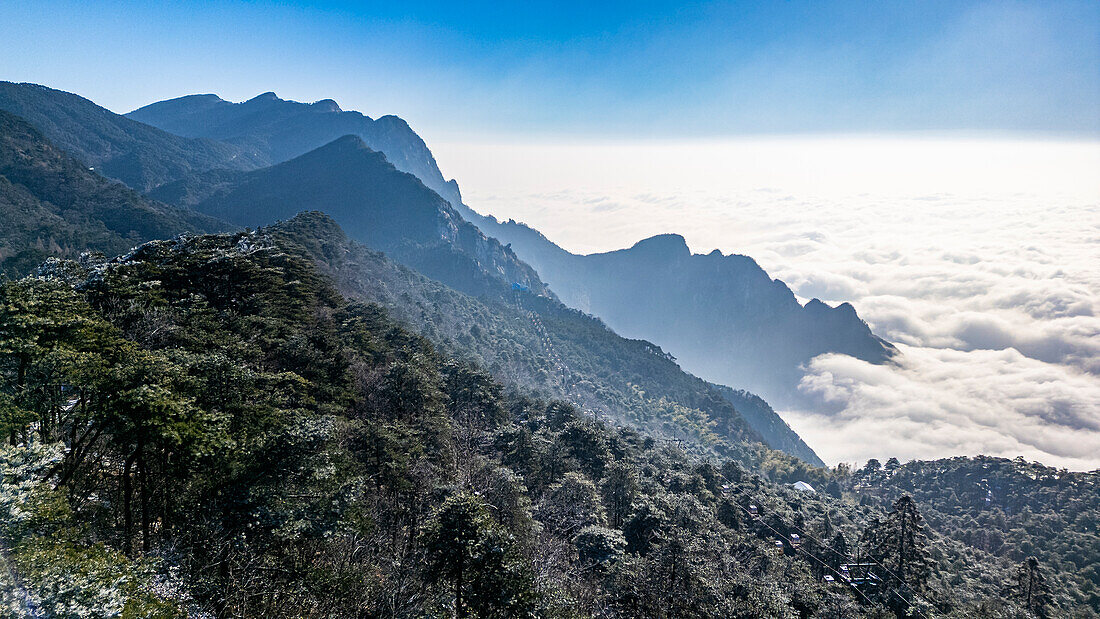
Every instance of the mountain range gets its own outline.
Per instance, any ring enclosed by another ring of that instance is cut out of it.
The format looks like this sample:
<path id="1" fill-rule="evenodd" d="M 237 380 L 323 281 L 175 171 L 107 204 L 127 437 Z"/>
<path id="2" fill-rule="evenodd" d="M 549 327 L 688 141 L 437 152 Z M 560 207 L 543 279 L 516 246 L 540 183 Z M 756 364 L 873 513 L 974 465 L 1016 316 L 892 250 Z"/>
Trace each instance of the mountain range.
<path id="1" fill-rule="evenodd" d="M 374 120 L 356 111 L 345 111 L 333 100 L 325 99 L 310 104 L 284 100 L 269 92 L 240 103 L 230 103 L 213 94 L 191 95 L 150 104 L 128 113 L 127 117 L 184 137 L 199 139 L 212 139 L 241 148 L 252 157 L 271 163 L 286 161 L 347 135 L 358 136 L 372 149 L 385 153 L 388 160 L 398 169 L 412 174 L 454 206 L 462 204 L 458 186 L 454 180 L 445 181 L 429 148 L 403 119 L 389 114 Z"/>
<path id="2" fill-rule="evenodd" d="M 103 176 L 121 181 L 134 189 L 142 192 L 190 173 L 212 169 L 252 169 L 267 164 L 266 160 L 255 159 L 233 145 L 208 139 L 188 139 L 120 116 L 80 96 L 35 84 L 0 82 L 0 108 L 27 121 L 54 144 Z"/>
<path id="3" fill-rule="evenodd" d="M 348 135 L 284 163 L 249 172 L 212 171 L 170 183 L 150 192 L 150 196 L 239 225 L 253 228 L 287 219 L 304 210 L 322 210 L 334 218 L 352 237 L 454 287 L 475 294 L 486 286 L 485 278 L 498 279 L 544 295 L 550 293 L 533 269 L 516 257 L 514 253 L 463 219 L 449 204 L 412 174 L 399 171 L 381 153 L 370 149 L 360 137 Z"/>
<path id="4" fill-rule="evenodd" d="M 15 276 L 33 269 L 49 256 L 76 258 L 84 251 L 94 251 L 109 255 L 123 253 L 139 243 L 158 238 L 172 237 L 187 232 L 207 232 L 228 229 L 225 223 L 189 210 L 171 207 L 149 199 L 120 183 L 105 179 L 55 146 L 27 122 L 0 109 L 0 211 L 3 215 L 3 224 L 0 228 L 0 273 Z"/>
<path id="5" fill-rule="evenodd" d="M 677 357 L 685 368 L 711 381 L 745 387 L 782 406 L 808 405 L 800 400 L 797 387 L 803 375 L 802 367 L 818 354 L 840 353 L 874 363 L 887 363 L 897 352 L 892 345 L 874 335 L 848 302 L 832 307 L 815 298 L 801 304 L 786 284 L 770 277 L 752 258 L 742 255 L 724 255 L 717 250 L 705 255 L 691 253 L 682 235 L 666 234 L 644 239 L 628 249 L 587 255 L 571 254 L 524 224 L 465 213 L 485 231 L 510 246 L 523 259 L 533 266 L 565 303 L 602 317 L 613 329 L 629 337 L 643 337 L 657 343 Z"/>
<path id="6" fill-rule="evenodd" d="M 772 444 L 743 417 L 732 402 L 703 381 L 682 371 L 660 347 L 647 341 L 623 339 L 596 318 L 563 305 L 530 268 L 508 248 L 464 220 L 448 203 L 409 173 L 398 171 L 383 154 L 370 149 L 358 136 L 347 135 L 282 164 L 249 171 L 219 169 L 184 176 L 155 188 L 146 199 L 119 184 L 101 179 L 100 183 L 116 188 L 148 208 L 189 216 L 207 227 L 165 223 L 124 238 L 136 241 L 193 231 L 259 226 L 293 218 L 299 211 L 324 210 L 324 219 L 279 230 L 295 230 L 294 243 L 327 249 L 309 254 L 329 271 L 349 296 L 381 303 L 449 349 L 481 362 L 512 384 L 576 401 L 595 415 L 647 428 L 671 436 L 721 443 L 723 451 L 757 459 L 746 443 Z M 811 465 L 822 466 L 822 462 L 771 409 L 754 418 L 778 446 Z M 135 122 L 102 110 L 95 115 L 124 125 Z M 385 252 L 386 260 L 368 259 L 372 252 L 354 241 Z M 100 178 L 66 155 L 69 164 L 96 178 Z M 397 270 L 389 257 L 415 270 Z M 421 273 L 446 285 L 432 287 Z M 311 227 L 312 241 L 299 231 Z M 84 214 L 92 225 L 101 225 L 92 215 Z M 69 141 L 88 140 L 80 134 Z"/>
<path id="7" fill-rule="evenodd" d="M 644 240 L 628 249 L 586 256 L 572 255 L 524 224 L 482 216 L 463 203 L 456 182 L 445 180 L 425 142 L 401 119 L 387 115 L 375 120 L 326 100 L 311 104 L 286 101 L 269 92 L 242 103 L 230 103 L 214 95 L 195 95 L 154 103 L 121 117 L 80 97 L 36 85 L 0 83 L 0 108 L 28 115 L 44 134 L 99 171 L 149 193 L 149 198 L 238 226 L 256 227 L 287 219 L 304 210 L 326 211 L 353 238 L 435 279 L 476 297 L 503 283 L 561 300 L 565 305 L 599 317 L 616 333 L 651 342 L 674 356 L 684 368 L 712 382 L 750 390 L 783 407 L 801 403 L 797 389 L 804 365 L 817 354 L 835 352 L 877 363 L 887 362 L 896 351 L 873 334 L 848 303 L 834 308 L 814 299 L 802 305 L 784 283 L 770 278 L 749 256 L 691 253 L 682 237 L 671 233 Z M 811 450 L 793 447 L 800 439 L 787 446 L 815 463 Z"/>
<path id="8" fill-rule="evenodd" d="M 572 255 L 524 225 L 480 216 L 462 203 L 454 181 L 444 181 L 423 141 L 395 116 L 373 121 L 326 100 L 307 106 L 267 94 L 237 105 L 206 94 L 153 105 L 138 114 L 169 128 L 149 126 L 67 93 L 33 85 L 4 83 L 0 88 L 0 414 L 6 441 L 0 449 L 0 596 L 9 615 L 313 617 L 349 616 L 992 617 L 1100 616 L 1097 473 L 1071 473 L 1024 461 L 980 457 L 828 467 L 752 386 L 789 398 L 803 362 L 820 352 L 839 352 L 886 364 L 895 353 L 845 304 L 803 303 L 746 255 L 692 254 L 682 236 L 663 234 L 616 252 Z"/>
<path id="9" fill-rule="evenodd" d="M 644 240 L 628 249 L 586 256 L 572 255 L 529 226 L 480 214 L 462 201 L 457 182 L 445 180 L 426 144 L 401 120 L 389 115 L 373 120 L 356 112 L 343 111 L 332 99 L 310 104 L 282 100 L 270 92 L 241 103 L 229 103 L 214 95 L 194 95 L 155 103 L 129 113 L 127 117 L 191 138 L 217 139 L 248 150 L 251 156 L 277 161 L 304 153 L 347 134 L 359 135 L 370 148 L 381 151 L 398 169 L 415 175 L 485 234 L 510 247 L 520 259 L 529 264 L 567 305 L 597 315 L 615 330 L 627 336 L 651 340 L 677 357 L 685 368 L 709 380 L 749 389 L 782 406 L 806 406 L 797 389 L 805 365 L 818 354 L 841 353 L 874 363 L 885 363 L 897 353 L 895 347 L 875 336 L 849 303 L 831 307 L 816 299 L 801 304 L 783 282 L 770 278 L 751 257 L 736 255 L 692 255 L 682 237 L 672 233 Z"/>

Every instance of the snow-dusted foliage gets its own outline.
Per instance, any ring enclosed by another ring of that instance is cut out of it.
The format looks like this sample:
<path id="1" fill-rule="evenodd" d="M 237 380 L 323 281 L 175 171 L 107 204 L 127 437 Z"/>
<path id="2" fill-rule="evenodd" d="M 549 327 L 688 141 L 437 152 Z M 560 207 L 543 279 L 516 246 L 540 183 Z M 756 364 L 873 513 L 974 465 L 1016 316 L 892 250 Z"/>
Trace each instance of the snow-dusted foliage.
<path id="1" fill-rule="evenodd" d="M 164 581 L 164 576 L 156 574 L 153 562 L 130 560 L 121 553 L 102 544 L 74 544 L 67 520 L 69 511 L 63 497 L 47 480 L 47 472 L 65 456 L 61 443 L 31 443 L 17 446 L 0 445 L 0 618 L 43 617 L 66 619 L 93 619 L 113 617 L 165 617 L 182 616 L 169 596 L 159 595 L 159 589 L 175 589 L 179 587 L 151 586 L 154 581 Z"/>

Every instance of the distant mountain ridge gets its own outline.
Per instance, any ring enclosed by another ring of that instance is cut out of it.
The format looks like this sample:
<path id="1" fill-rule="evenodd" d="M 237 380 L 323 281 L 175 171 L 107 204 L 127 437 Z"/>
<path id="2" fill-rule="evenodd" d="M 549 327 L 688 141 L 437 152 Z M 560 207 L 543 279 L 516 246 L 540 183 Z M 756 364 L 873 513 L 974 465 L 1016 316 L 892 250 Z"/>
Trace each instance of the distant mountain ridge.
<path id="1" fill-rule="evenodd" d="M 240 103 L 230 103 L 213 94 L 191 95 L 150 104 L 128 113 L 127 117 L 184 137 L 216 139 L 241 148 L 252 156 L 274 164 L 294 158 L 346 135 L 357 135 L 373 150 L 381 151 L 397 169 L 415 175 L 427 186 L 456 207 L 462 201 L 456 181 L 444 179 L 431 152 L 423 141 L 402 118 L 388 114 L 375 120 L 358 112 L 342 110 L 334 100 L 326 99 L 310 104 L 281 99 L 271 91 Z"/>
<path id="2" fill-rule="evenodd" d="M 520 257 L 533 266 L 566 304 L 599 315 L 616 331 L 628 337 L 643 337 L 655 342 L 676 356 L 686 369 L 714 382 L 741 386 L 761 395 L 770 402 L 786 407 L 798 402 L 797 386 L 803 374 L 802 366 L 821 353 L 842 353 L 874 363 L 886 363 L 897 351 L 891 344 L 875 336 L 848 302 L 832 307 L 814 298 L 803 306 L 783 282 L 771 278 L 751 257 L 714 251 L 705 255 L 692 253 L 681 235 L 665 234 L 643 240 L 628 249 L 588 255 L 571 254 L 524 224 L 463 212 L 486 232 L 512 247 Z"/>
<path id="3" fill-rule="evenodd" d="M 463 219 L 451 205 L 410 173 L 398 171 L 382 153 L 370 149 L 361 138 L 349 134 L 308 153 L 272 167 L 248 172 L 213 171 L 170 183 L 152 192 L 150 196 L 242 226 L 257 227 L 292 218 L 301 211 L 322 210 L 330 215 L 356 239 L 455 288 L 471 294 L 481 294 L 488 288 L 517 284 L 537 294 L 551 294 L 536 272 L 516 257 L 514 253 Z"/>
<path id="4" fill-rule="evenodd" d="M 569 308 L 556 299 L 507 289 L 475 297 L 450 288 L 399 265 L 385 255 L 352 240 L 328 214 L 309 211 L 260 230 L 282 243 L 301 247 L 346 296 L 380 304 L 397 319 L 426 336 L 450 354 L 469 359 L 491 370 L 502 381 L 568 400 L 607 420 L 624 421 L 677 437 L 723 441 L 725 450 L 751 460 L 762 456 L 741 443 L 758 442 L 794 456 L 813 466 L 825 466 L 813 451 L 796 437 L 783 436 L 781 427 L 794 434 L 766 403 L 750 394 L 710 384 L 686 372 L 650 342 L 626 339 L 606 327 L 599 319 Z"/>
<path id="5" fill-rule="evenodd" d="M 142 179 L 163 180 L 152 195 L 167 202 L 230 217 L 237 225 L 262 225 L 312 208 L 330 212 L 356 238 L 457 289 L 477 295 L 511 281 L 540 294 L 563 293 L 566 304 L 597 315 L 620 334 L 656 343 L 679 358 L 685 368 L 713 382 L 748 388 L 784 406 L 801 376 L 800 365 L 819 352 L 852 352 L 877 362 L 889 357 L 889 345 L 877 340 L 847 305 L 834 310 L 816 302 L 802 308 L 781 282 L 774 282 L 748 257 L 722 257 L 725 267 L 705 266 L 689 252 L 680 236 L 665 235 L 603 258 L 573 256 L 528 227 L 480 215 L 462 203 L 456 182 L 444 180 L 429 149 L 405 122 L 395 117 L 371 118 L 344 110 L 331 99 L 309 104 L 286 101 L 269 92 L 237 105 L 211 95 L 194 95 L 153 104 L 121 117 L 74 95 L 31 85 L 15 85 L 23 100 L 33 100 L 35 94 L 51 99 L 38 123 L 71 129 L 70 142 L 79 145 L 107 139 L 114 153 L 137 147 Z M 382 200 L 361 204 L 370 183 L 352 180 L 344 159 L 381 170 L 379 161 L 350 153 L 379 149 L 393 166 L 378 178 L 396 179 L 397 170 L 419 177 L 422 189 L 411 189 L 412 202 L 437 219 L 408 227 L 374 228 L 366 222 L 385 223 L 391 214 Z M 205 143 L 220 144 L 229 160 L 201 160 L 190 167 L 179 165 L 179 149 Z M 288 167 L 257 168 L 310 147 L 321 151 Z M 130 141 L 130 134 L 172 140 L 164 152 L 151 140 Z M 80 122 L 59 123 L 55 118 L 86 117 L 97 119 L 89 129 Z M 99 120 L 127 131 L 95 131 Z M 694 320 L 699 332 L 682 332 Z M 141 124 L 153 121 L 169 133 Z M 360 144 L 345 140 L 348 134 L 360 137 Z M 173 170 L 152 176 L 149 170 Z M 726 289 L 728 299 L 714 293 Z M 153 181 L 137 185 L 146 190 Z M 346 152 L 336 156 L 339 144 Z"/>
<path id="6" fill-rule="evenodd" d="M 51 143 L 28 122 L 0 109 L 0 266 L 0 273 L 15 276 L 28 273 L 50 256 L 75 258 L 85 251 L 98 251 L 108 254 L 120 254 L 145 241 L 174 236 L 184 232 L 222 231 L 228 228 L 222 223 L 187 210 L 176 209 L 150 200 L 121 184 L 101 177 Z"/>
<path id="7" fill-rule="evenodd" d="M 622 339 L 594 318 L 568 309 L 553 299 L 534 272 L 494 239 L 489 239 L 411 174 L 400 172 L 355 136 L 347 136 L 284 164 L 253 171 L 213 170 L 162 186 L 150 194 L 184 205 L 181 209 L 154 201 L 98 174 L 47 141 L 34 127 L 16 116 L 0 111 L 0 211 L 6 224 L 0 231 L 0 271 L 17 276 L 32 271 L 48 256 L 75 257 L 87 249 L 118 255 L 147 240 L 228 228 L 226 220 L 253 227 L 279 219 L 291 220 L 273 228 L 313 247 L 318 260 L 331 265 L 331 273 L 356 296 L 380 302 L 436 340 L 497 369 L 509 382 L 565 397 L 619 419 L 631 418 L 644 425 L 662 421 L 652 412 L 669 406 L 667 413 L 702 415 L 687 425 L 673 424 L 665 429 L 687 437 L 691 431 L 716 432 L 744 457 L 756 457 L 737 444 L 765 440 L 734 406 L 701 381 L 684 373 L 647 342 Z M 358 235 L 395 258 L 455 287 L 454 291 L 351 241 L 328 215 L 294 216 L 305 204 L 320 203 L 335 216 L 345 218 Z M 821 463 L 811 451 L 797 455 L 814 466 Z M 547 355 L 547 337 L 559 343 L 558 353 Z M 188 206 L 205 206 L 217 219 L 194 212 Z M 554 363 L 568 363 L 571 370 L 566 380 Z M 540 313 L 539 323 L 532 322 L 527 312 Z M 766 427 L 782 423 L 775 414 Z M 512 290 L 511 282 L 522 282 L 522 290 Z M 633 393 L 631 385 L 644 386 L 644 392 Z"/>
<path id="8" fill-rule="evenodd" d="M 310 104 L 282 100 L 270 92 L 241 103 L 229 103 L 214 95 L 193 95 L 152 104 L 131 112 L 128 116 L 185 136 L 221 139 L 250 150 L 251 155 L 276 158 L 307 151 L 348 133 L 361 136 L 369 147 L 382 151 L 398 169 L 413 174 L 451 204 L 462 217 L 512 249 L 518 258 L 532 266 L 567 305 L 598 315 L 620 334 L 653 341 L 676 356 L 686 369 L 714 382 L 744 387 L 783 407 L 802 403 L 797 387 L 804 373 L 802 367 L 818 354 L 845 353 L 876 364 L 888 361 L 895 353 L 894 347 L 874 335 L 849 303 L 833 308 L 815 299 L 802 306 L 784 283 L 770 278 L 750 257 L 715 253 L 694 257 L 680 235 L 663 235 L 639 242 L 633 248 L 589 256 L 571 254 L 528 226 L 481 215 L 462 202 L 457 182 L 445 180 L 427 146 L 401 119 L 386 116 L 377 120 L 341 109 L 332 99 Z"/>
<path id="9" fill-rule="evenodd" d="M 103 176 L 119 180 L 139 191 L 146 191 L 166 182 L 197 172 L 213 169 L 251 169 L 268 164 L 267 160 L 254 158 L 235 146 L 208 139 L 190 139 L 161 130 L 114 113 L 80 96 L 35 84 L 0 82 L 0 109 L 22 118 L 33 126 L 50 141 Z"/>

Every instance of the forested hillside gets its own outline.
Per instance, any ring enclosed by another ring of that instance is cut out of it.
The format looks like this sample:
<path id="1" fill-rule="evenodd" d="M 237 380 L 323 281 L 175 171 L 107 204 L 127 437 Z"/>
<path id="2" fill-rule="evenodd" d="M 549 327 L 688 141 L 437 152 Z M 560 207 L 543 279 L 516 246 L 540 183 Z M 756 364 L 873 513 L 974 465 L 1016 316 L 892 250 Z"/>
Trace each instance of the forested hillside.
<path id="1" fill-rule="evenodd" d="M 395 317 L 427 337 L 449 353 L 478 363 L 503 382 L 576 403 L 592 417 L 643 428 L 665 438 L 688 439 L 698 447 L 758 463 L 766 455 L 746 443 L 761 441 L 820 466 L 811 450 L 798 451 L 788 437 L 772 442 L 780 434 L 770 429 L 771 440 L 764 438 L 758 427 L 771 429 L 784 423 L 772 410 L 760 411 L 749 421 L 739 408 L 706 383 L 682 371 L 660 348 L 648 342 L 621 338 L 596 319 L 557 302 L 502 283 L 475 296 L 460 293 L 390 261 L 387 257 L 348 239 L 334 221 L 325 215 L 313 211 L 264 230 L 273 237 L 302 248 L 348 297 L 381 304 Z"/>
<path id="2" fill-rule="evenodd" d="M 317 204 L 352 223 L 360 233 L 405 261 L 480 298 L 471 300 L 449 290 L 444 293 L 464 301 L 443 306 L 443 312 L 462 325 L 463 336 L 478 346 L 464 346 L 464 354 L 497 359 L 503 379 L 587 404 L 594 411 L 629 423 L 667 424 L 659 430 L 670 436 L 718 437 L 760 440 L 735 411 L 698 380 L 685 375 L 649 343 L 624 341 L 590 318 L 548 302 L 544 313 L 557 341 L 566 345 L 572 372 L 563 375 L 563 359 L 547 354 L 551 335 L 541 322 L 534 322 L 514 301 L 545 291 L 532 271 L 493 241 L 462 220 L 448 205 L 411 175 L 397 172 L 380 154 L 366 149 L 360 140 L 350 137 L 282 166 L 251 173 L 225 171 L 206 174 L 172 184 L 154 193 L 187 205 L 216 196 L 243 209 L 263 204 L 262 213 L 217 212 L 245 225 L 295 214 L 299 205 Z M 0 233 L 0 252 L 5 272 L 12 276 L 30 272 L 48 255 L 76 258 L 83 252 L 123 253 L 140 242 L 181 232 L 223 229 L 229 225 L 186 209 L 173 208 L 142 197 L 119 184 L 103 179 L 48 143 L 38 132 L 17 118 L 0 112 L 3 123 L 1 178 L 11 182 L 0 196 L 7 225 Z M 406 281 L 395 281 L 395 288 L 375 290 L 370 300 L 385 300 L 402 315 L 416 315 L 408 301 L 394 297 L 395 291 L 415 287 Z M 349 246 L 341 230 L 330 221 L 311 235 Z M 482 327 L 494 321 L 505 323 L 504 336 L 487 337 Z M 459 310 L 467 304 L 478 306 L 496 297 L 495 307 L 479 307 L 477 319 Z M 418 326 L 428 333 L 441 333 L 445 326 L 420 319 Z M 363 281 L 377 281 L 380 273 L 362 272 L 352 276 Z M 395 274 L 394 265 L 380 258 L 380 272 Z M 401 278 L 433 285 L 408 271 L 400 271 Z M 450 243 L 439 246 L 439 230 L 450 233 Z M 523 292 L 511 291 L 516 278 L 523 282 Z M 616 368 L 610 376 L 603 368 Z"/>
<path id="3" fill-rule="evenodd" d="M 192 173 L 212 169 L 250 169 L 268 164 L 265 159 L 255 157 L 235 146 L 207 139 L 187 139 L 113 113 L 77 95 L 34 84 L 0 82 L 0 109 L 25 119 L 57 146 L 104 176 L 119 180 L 139 191 L 145 191 L 164 183 Z"/>
<path id="4" fill-rule="evenodd" d="M 881 364 L 895 354 L 891 345 L 876 337 L 848 303 L 834 308 L 815 300 L 803 307 L 783 282 L 770 278 L 749 256 L 691 255 L 681 237 L 667 234 L 643 241 L 633 248 L 588 256 L 572 255 L 529 226 L 484 216 L 463 203 L 457 182 L 445 180 L 425 142 L 401 119 L 390 115 L 374 120 L 357 112 L 341 110 L 335 101 L 324 100 L 309 104 L 281 99 L 269 92 L 240 103 L 231 103 L 213 95 L 193 95 L 154 103 L 129 113 L 128 117 L 186 136 L 224 140 L 277 163 L 318 148 L 346 134 L 360 136 L 372 149 L 382 152 L 398 169 L 415 175 L 481 231 L 513 249 L 521 260 L 533 267 L 568 306 L 599 316 L 621 335 L 655 342 L 676 356 L 688 370 L 711 381 L 757 392 L 776 405 L 789 405 L 798 400 L 797 385 L 803 374 L 800 366 L 819 354 L 834 352 Z M 348 221 L 336 218 L 357 239 Z M 314 201 L 309 208 L 329 211 Z"/>
<path id="5" fill-rule="evenodd" d="M 849 489 L 856 496 L 868 495 L 873 503 L 886 504 L 903 494 L 910 495 L 921 504 L 930 526 L 978 551 L 1023 563 L 1030 554 L 1037 557 L 1050 585 L 1068 592 L 1076 605 L 1090 607 L 1095 614 L 1100 610 L 1100 472 L 1082 473 L 1053 468 L 1019 458 L 1013 460 L 986 457 L 960 458 L 902 463 L 892 459 L 885 464 L 873 461 L 853 475 Z"/>
<path id="6" fill-rule="evenodd" d="M 262 232 L 153 242 L 107 264 L 49 263 L 39 276 L 0 284 L 0 403 L 9 444 L 0 449 L 5 469 L 0 495 L 4 609 L 10 615 L 281 617 L 364 616 L 852 617 L 911 611 L 921 616 L 1020 616 L 1020 597 L 999 587 L 1013 580 L 1007 565 L 974 553 L 922 526 L 919 507 L 900 499 L 889 511 L 774 485 L 732 461 L 695 461 L 675 446 L 587 419 L 571 406 L 504 389 L 476 366 L 457 362 L 386 316 L 381 307 L 346 301 L 294 247 L 283 247 Z M 879 581 L 855 587 L 839 580 L 859 539 L 861 559 L 882 566 Z M 1053 612 L 1063 600 L 1052 585 L 1031 606 Z M 890 541 L 900 532 L 910 545 L 899 555 Z"/>
<path id="7" fill-rule="evenodd" d="M 510 248 L 478 229 L 431 182 L 400 171 L 416 164 L 438 172 L 426 148 L 404 123 L 343 112 L 330 100 L 306 105 L 264 96 L 239 105 L 200 96 L 156 109 L 195 130 L 233 133 L 232 144 L 172 135 L 109 112 L 77 96 L 32 85 L 0 83 L 0 438 L 0 617 L 1004 617 L 1100 617 L 1100 473 L 1071 473 L 1016 459 L 973 458 L 828 468 L 762 398 L 692 376 L 662 345 L 621 336 L 600 318 L 563 303 L 543 279 Z M 890 355 L 849 307 L 801 306 L 747 257 L 691 255 L 681 237 L 665 234 L 623 252 L 585 258 L 591 285 L 621 269 L 624 276 L 601 292 L 638 307 L 705 309 L 714 317 L 735 311 L 748 329 L 738 344 L 796 339 L 817 346 L 824 331 L 852 329 Z M 259 169 L 272 154 L 302 148 L 348 122 L 409 149 L 398 167 L 352 134 L 278 165 Z M 787 330 L 770 312 L 809 320 Z M 714 285 L 701 291 L 687 281 L 708 274 Z M 112 179 L 123 180 L 175 206 L 142 195 Z M 719 292 L 738 303 L 710 303 Z M 27 110 L 28 120 L 2 110 Z"/>
<path id="8" fill-rule="evenodd" d="M 802 439 L 772 408 L 768 403 L 758 396 L 743 390 L 736 390 L 724 385 L 712 385 L 725 399 L 729 401 L 748 422 L 764 439 L 767 444 L 773 448 L 793 455 L 812 465 L 824 468 L 825 464 Z"/>
<path id="9" fill-rule="evenodd" d="M 12 276 L 24 274 L 35 268 L 48 256 L 75 258 L 85 251 L 97 251 L 112 255 L 123 252 L 145 241 L 174 236 L 185 231 L 200 232 L 227 229 L 225 224 L 191 211 L 174 208 L 148 200 L 121 184 L 104 179 L 54 146 L 22 119 L 0 110 L 0 274 Z"/>

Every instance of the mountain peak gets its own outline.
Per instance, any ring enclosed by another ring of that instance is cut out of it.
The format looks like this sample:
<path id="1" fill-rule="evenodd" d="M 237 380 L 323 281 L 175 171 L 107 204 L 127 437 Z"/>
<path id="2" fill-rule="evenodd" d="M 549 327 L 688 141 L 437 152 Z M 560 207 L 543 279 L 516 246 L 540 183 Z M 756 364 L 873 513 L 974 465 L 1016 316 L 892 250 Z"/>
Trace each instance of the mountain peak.
<path id="1" fill-rule="evenodd" d="M 275 101 L 280 101 L 279 97 L 273 91 L 269 91 L 256 96 L 244 103 L 272 102 Z"/>
<path id="2" fill-rule="evenodd" d="M 661 234 L 641 240 L 633 246 L 630 250 L 665 256 L 690 256 L 690 252 L 685 239 L 682 235 L 671 233 L 669 234 Z"/>
<path id="3" fill-rule="evenodd" d="M 210 93 L 203 94 L 195 94 L 187 95 L 173 99 L 167 101 L 180 102 L 199 102 L 208 104 L 225 103 L 227 102 L 216 94 Z"/>
<path id="4" fill-rule="evenodd" d="M 342 110 L 336 101 L 332 99 L 322 99 L 311 104 L 311 107 L 318 111 L 327 112 L 342 112 Z"/>

